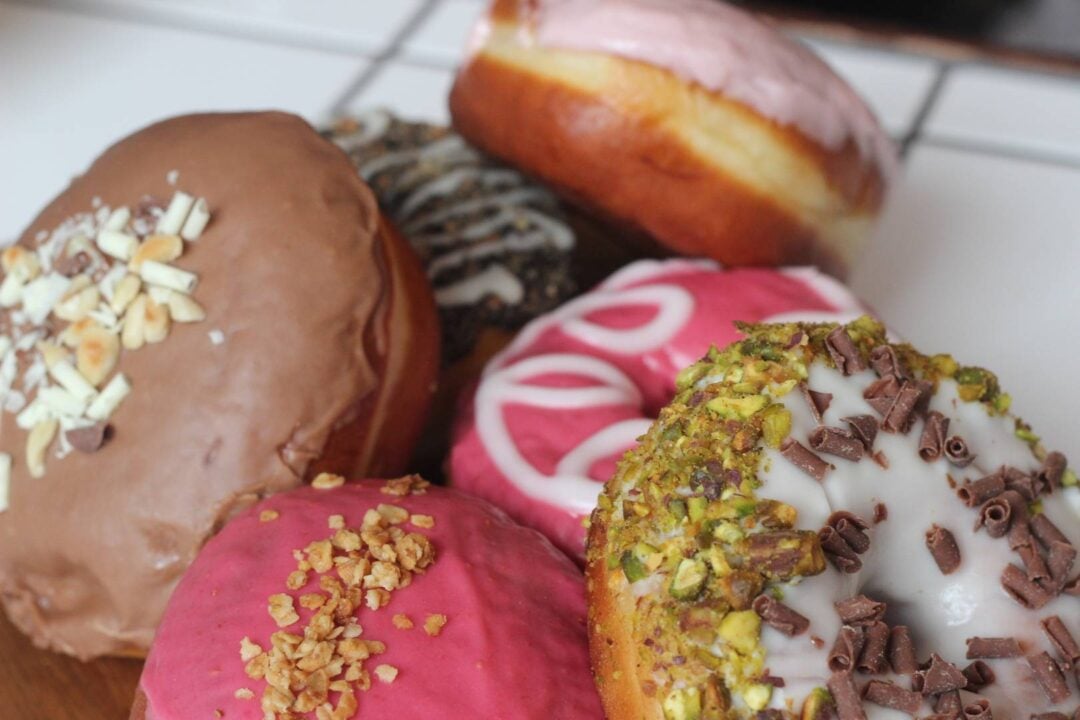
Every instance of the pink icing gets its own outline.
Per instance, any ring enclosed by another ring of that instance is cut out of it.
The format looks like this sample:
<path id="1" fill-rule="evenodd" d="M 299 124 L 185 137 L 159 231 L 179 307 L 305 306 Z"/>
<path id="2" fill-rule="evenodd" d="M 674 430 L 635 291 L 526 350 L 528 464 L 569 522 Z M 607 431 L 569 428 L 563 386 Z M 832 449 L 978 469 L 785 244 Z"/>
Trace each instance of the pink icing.
<path id="1" fill-rule="evenodd" d="M 206 545 L 173 594 L 140 680 L 153 720 L 213 718 L 219 709 L 225 718 L 258 718 L 264 683 L 246 677 L 239 654 L 239 641 L 246 635 L 266 649 L 276 626 L 267 613 L 267 597 L 285 590 L 284 580 L 296 565 L 291 551 L 328 536 L 327 516 L 342 513 L 347 524 L 359 524 L 366 510 L 386 501 L 435 518 L 435 528 L 418 530 L 433 540 L 438 558 L 425 575 L 417 575 L 410 586 L 394 592 L 389 605 L 378 611 L 360 610 L 364 638 L 386 642 L 387 652 L 368 662 L 368 670 L 387 662 L 401 671 L 392 685 L 375 682 L 368 692 L 358 692 L 359 717 L 431 720 L 466 718 L 603 718 L 588 664 L 584 586 L 578 569 L 534 531 L 519 526 L 486 502 L 443 488 L 431 488 L 425 495 L 397 498 L 379 492 L 380 482 L 369 481 L 326 492 L 305 488 L 268 499 L 236 519 Z M 444 613 L 449 620 L 439 637 L 429 637 L 421 627 L 428 613 Z M 407 613 L 417 626 L 407 632 L 394 628 L 390 619 L 396 613 Z M 244 701 L 233 696 L 238 688 L 252 688 L 257 699 Z M 272 522 L 260 523 L 259 512 L 276 509 L 281 516 Z M 315 580 L 301 592 L 319 591 Z M 303 624 L 310 614 L 300 610 Z"/>
<path id="2" fill-rule="evenodd" d="M 866 310 L 843 286 L 810 268 L 722 270 L 710 261 L 640 261 L 625 268 L 591 292 L 530 323 L 503 353 L 491 360 L 472 398 L 461 404 L 449 466 L 452 484 L 499 504 L 517 520 L 539 530 L 579 562 L 583 558 L 584 534 L 581 522 L 594 505 L 601 483 L 610 476 L 618 459 L 672 396 L 678 371 L 700 358 L 712 344 L 722 346 L 738 338 L 733 321 L 848 320 Z"/>
<path id="3" fill-rule="evenodd" d="M 809 49 L 746 12 L 716 0 L 534 0 L 532 36 L 543 46 L 612 54 L 659 66 L 744 104 L 781 125 L 792 126 L 828 148 L 836 150 L 851 140 L 888 175 L 896 164 L 896 150 L 870 110 L 856 92 Z"/>

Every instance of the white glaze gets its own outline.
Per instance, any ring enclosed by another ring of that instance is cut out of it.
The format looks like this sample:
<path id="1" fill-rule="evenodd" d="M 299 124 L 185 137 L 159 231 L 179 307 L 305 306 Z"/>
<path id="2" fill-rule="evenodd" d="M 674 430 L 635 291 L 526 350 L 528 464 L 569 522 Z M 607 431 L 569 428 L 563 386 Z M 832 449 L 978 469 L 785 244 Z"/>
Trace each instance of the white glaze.
<path id="1" fill-rule="evenodd" d="M 784 602 L 812 620 L 808 633 L 792 639 L 766 627 L 762 635 L 770 673 L 785 678 L 786 687 L 774 693 L 773 706 L 780 707 L 786 698 L 802 699 L 812 688 L 826 684 L 829 673 L 825 662 L 840 625 L 832 603 L 862 593 L 889 603 L 889 622 L 910 626 L 920 660 L 935 652 L 962 667 L 966 662 L 966 637 L 1015 635 L 1032 653 L 1050 649 L 1037 621 L 1056 612 L 1076 631 L 1080 615 L 1080 600 L 1062 595 L 1040 611 L 1026 611 L 1004 593 L 998 579 L 1007 563 L 1021 564 L 1004 539 L 993 540 L 984 532 L 972 532 L 976 512 L 964 506 L 949 486 L 946 477 L 977 479 L 1006 463 L 1028 472 L 1040 467 L 1027 445 L 1015 437 L 1011 419 L 989 416 L 981 405 L 957 400 L 955 383 L 945 380 L 931 406 L 951 418 L 950 433 L 962 435 L 977 458 L 967 469 L 957 470 L 942 459 L 927 464 L 916 454 L 922 423 L 918 421 L 907 436 L 880 432 L 874 444 L 889 460 L 887 471 L 868 459 L 856 463 L 824 455 L 835 467 L 820 484 L 801 472 L 775 451 L 768 450 L 759 494 L 796 506 L 801 529 L 819 529 L 833 511 L 844 509 L 870 520 L 876 503 L 884 502 L 889 519 L 871 529 L 871 544 L 858 574 L 843 575 L 832 569 L 784 589 Z M 980 693 L 991 701 L 996 720 L 1026 720 L 1031 711 L 1072 710 L 1077 696 L 1060 708 L 1051 708 L 1022 659 L 987 660 L 999 679 Z M 826 425 L 841 426 L 840 417 L 855 414 L 876 414 L 862 397 L 862 390 L 877 377 L 870 370 L 848 378 L 818 363 L 811 368 L 808 386 L 834 395 L 823 419 Z M 1075 545 L 1080 546 L 1080 490 L 1071 487 L 1044 499 L 1048 515 Z M 924 533 L 934 523 L 953 531 L 962 555 L 961 567 L 948 577 L 941 574 L 925 546 Z M 793 391 L 782 400 L 793 417 L 793 436 L 803 442 L 816 424 L 802 395 Z M 869 720 L 899 720 L 908 716 L 866 703 Z M 816 649 L 810 642 L 811 635 L 824 639 L 824 646 Z"/>

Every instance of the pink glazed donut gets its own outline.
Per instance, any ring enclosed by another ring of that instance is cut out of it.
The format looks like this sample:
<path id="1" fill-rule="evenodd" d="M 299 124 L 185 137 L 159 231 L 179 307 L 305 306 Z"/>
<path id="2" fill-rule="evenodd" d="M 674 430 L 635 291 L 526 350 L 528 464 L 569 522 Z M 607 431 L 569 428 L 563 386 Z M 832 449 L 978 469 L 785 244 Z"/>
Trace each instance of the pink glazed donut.
<path id="1" fill-rule="evenodd" d="M 658 410 L 672 399 L 677 372 L 701 358 L 711 345 L 723 346 L 738 338 L 734 322 L 849 321 L 867 310 L 843 285 L 811 268 L 754 268 L 724 269 L 710 261 L 678 259 L 665 261 L 641 260 L 621 269 L 592 291 L 527 324 L 514 341 L 488 364 L 471 400 L 461 403 L 448 469 L 452 485 L 492 501 L 521 523 L 536 528 L 580 563 L 584 561 L 585 532 L 582 523 L 594 507 L 602 484 L 614 471 L 617 460 L 648 429 Z"/>
<path id="2" fill-rule="evenodd" d="M 580 571 L 536 531 L 519 526 L 485 501 L 411 478 L 338 484 L 342 479 L 322 475 L 309 486 L 271 497 L 235 519 L 207 543 L 173 594 L 146 663 L 131 715 L 132 720 L 173 720 L 251 718 L 393 718 L 397 720 L 456 720 L 464 717 L 515 720 L 601 720 L 603 716 L 589 667 L 584 586 Z"/>

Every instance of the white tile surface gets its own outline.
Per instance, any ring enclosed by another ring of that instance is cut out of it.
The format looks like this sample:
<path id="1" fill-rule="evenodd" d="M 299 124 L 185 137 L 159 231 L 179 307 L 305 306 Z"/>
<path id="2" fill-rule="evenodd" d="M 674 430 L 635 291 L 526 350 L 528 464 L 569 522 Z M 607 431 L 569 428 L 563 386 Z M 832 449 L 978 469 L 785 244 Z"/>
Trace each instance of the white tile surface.
<path id="1" fill-rule="evenodd" d="M 374 54 L 384 51 L 394 36 L 422 5 L 422 0 L 51 0 L 51 4 L 94 14 L 107 14 L 123 18 L 148 20 L 169 25 L 224 33 L 342 52 Z"/>
<path id="2" fill-rule="evenodd" d="M 470 30 L 486 8 L 485 4 L 471 0 L 445 0 L 432 11 L 418 29 L 409 38 L 403 46 L 403 51 L 407 57 L 428 62 L 444 64 L 451 67 L 458 63 L 466 46 Z"/>
<path id="3" fill-rule="evenodd" d="M 920 145 L 909 156 L 905 174 L 874 244 L 861 260 L 852 284 L 896 331 L 926 351 L 950 351 L 962 362 L 984 365 L 997 372 L 1004 388 L 1013 395 L 1013 406 L 1051 444 L 1074 458 L 1080 455 L 1075 408 L 1080 407 L 1080 383 L 1076 382 L 1076 358 L 1080 358 L 1080 284 L 1075 277 L 1080 258 L 1080 171 L 1050 164 L 1019 161 Z"/>
<path id="4" fill-rule="evenodd" d="M 939 137 L 966 143 L 1068 157 L 1080 162 L 1080 74 L 1071 77 L 1047 75 L 1001 69 L 984 66 L 963 66 L 952 69 L 947 78 L 938 101 L 927 119 L 926 134 L 931 137 Z"/>
<path id="5" fill-rule="evenodd" d="M 366 63 L 343 55 L 169 29 L 0 3 L 0 148 L 4 192 L 0 193 L 0 240 L 12 240 L 44 204 L 111 142 L 154 120 L 181 113 L 204 110 L 281 108 L 299 113 L 313 120 L 320 120 Z"/>
<path id="6" fill-rule="evenodd" d="M 374 107 L 387 107 L 407 119 L 443 123 L 449 123 L 447 99 L 453 80 L 453 71 L 414 66 L 394 61 L 382 67 L 371 83 L 356 97 L 349 102 L 348 109 L 355 112 Z"/>
<path id="7" fill-rule="evenodd" d="M 902 138 L 912 130 L 915 119 L 932 86 L 939 67 L 937 62 L 924 58 L 811 40 L 804 40 L 864 97 L 886 129 L 893 137 Z"/>

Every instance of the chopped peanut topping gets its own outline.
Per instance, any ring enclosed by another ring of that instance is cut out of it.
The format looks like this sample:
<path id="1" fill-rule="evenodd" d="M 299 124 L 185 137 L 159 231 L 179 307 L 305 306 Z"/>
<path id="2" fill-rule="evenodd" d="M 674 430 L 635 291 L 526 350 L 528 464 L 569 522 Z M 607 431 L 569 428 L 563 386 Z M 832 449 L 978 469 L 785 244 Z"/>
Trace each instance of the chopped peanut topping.
<path id="1" fill-rule="evenodd" d="M 260 514 L 260 522 L 269 522 L 278 519 L 279 514 L 276 510 L 269 509 L 263 510 Z"/>
<path id="2" fill-rule="evenodd" d="M 264 720 L 291 720 L 301 713 L 312 713 L 320 720 L 347 720 L 355 715 L 359 706 L 355 692 L 371 689 L 372 677 L 364 663 L 386 651 L 386 643 L 362 637 L 364 630 L 356 618 L 359 612 L 379 610 L 390 602 L 393 593 L 409 585 L 416 573 L 423 573 L 435 560 L 435 548 L 427 536 L 403 530 L 400 525 L 416 517 L 398 505 L 381 504 L 367 511 L 359 528 L 347 528 L 341 514 L 327 517 L 331 536 L 293 551 L 296 569 L 289 574 L 285 586 L 295 593 L 317 579 L 319 590 L 294 596 L 283 592 L 268 597 L 268 612 L 282 630 L 272 633 L 268 651 L 245 637 L 241 642 L 241 656 L 248 677 L 267 682 L 260 703 Z M 398 497 L 425 490 L 428 483 L 414 476 L 387 482 Z M 393 683 L 400 671 L 394 666 L 380 663 L 372 672 L 381 683 Z M 437 636 L 446 622 L 445 615 L 428 615 L 424 627 L 428 635 Z M 339 476 L 323 474 L 314 479 L 313 486 L 326 488 L 340 486 L 345 480 Z M 401 612 L 392 617 L 393 626 L 404 631 L 414 627 L 413 620 Z M 245 687 L 236 691 L 236 698 L 252 698 L 256 695 Z M 306 623 L 301 629 L 298 608 L 304 612 Z M 336 705 L 330 701 L 330 692 L 339 694 Z"/>
<path id="3" fill-rule="evenodd" d="M 323 490 L 336 488 L 342 486 L 346 480 L 342 476 L 324 472 L 316 476 L 313 480 L 311 484 L 313 488 Z"/>
<path id="4" fill-rule="evenodd" d="M 433 528 L 435 524 L 433 517 L 428 515 L 414 514 L 410 516 L 410 523 L 418 528 L 429 529 Z"/>

